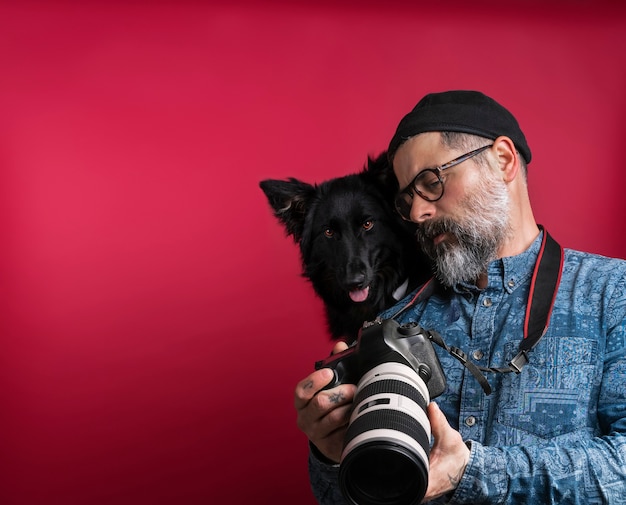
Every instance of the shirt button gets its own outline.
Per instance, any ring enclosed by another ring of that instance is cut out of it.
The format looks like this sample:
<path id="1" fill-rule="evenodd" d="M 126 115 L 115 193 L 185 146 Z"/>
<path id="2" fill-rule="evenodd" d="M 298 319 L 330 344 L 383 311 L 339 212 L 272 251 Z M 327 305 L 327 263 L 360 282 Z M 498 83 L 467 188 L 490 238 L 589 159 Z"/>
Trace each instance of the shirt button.
<path id="1" fill-rule="evenodd" d="M 483 306 L 487 307 L 491 307 L 492 306 L 492 302 L 491 298 L 485 298 L 483 301 Z"/>
<path id="2" fill-rule="evenodd" d="M 465 419 L 465 424 L 469 427 L 471 427 L 475 425 L 476 423 L 476 419 L 474 416 L 470 416 Z"/>
<path id="3" fill-rule="evenodd" d="M 480 360 L 483 358 L 484 354 L 481 350 L 477 350 L 473 351 L 472 355 L 475 360 Z"/>
<path id="4" fill-rule="evenodd" d="M 515 281 L 512 279 L 508 281 L 508 286 L 512 288 L 515 286 Z"/>

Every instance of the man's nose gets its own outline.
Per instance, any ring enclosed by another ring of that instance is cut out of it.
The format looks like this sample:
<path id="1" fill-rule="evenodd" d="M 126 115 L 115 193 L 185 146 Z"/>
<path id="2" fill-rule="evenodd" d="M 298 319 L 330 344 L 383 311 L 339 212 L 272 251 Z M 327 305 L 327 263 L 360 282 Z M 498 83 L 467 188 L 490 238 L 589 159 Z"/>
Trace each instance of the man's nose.
<path id="1" fill-rule="evenodd" d="M 416 194 L 412 200 L 410 214 L 411 221 L 415 223 L 422 223 L 426 221 L 435 217 L 436 209 L 435 202 L 430 202 L 417 195 Z"/>

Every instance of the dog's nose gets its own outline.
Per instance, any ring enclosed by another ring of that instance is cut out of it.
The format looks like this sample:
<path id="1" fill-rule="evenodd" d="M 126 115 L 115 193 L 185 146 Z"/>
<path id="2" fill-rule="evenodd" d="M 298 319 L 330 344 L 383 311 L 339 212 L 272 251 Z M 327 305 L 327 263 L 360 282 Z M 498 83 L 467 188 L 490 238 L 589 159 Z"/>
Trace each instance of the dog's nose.
<path id="1" fill-rule="evenodd" d="M 347 277 L 346 279 L 346 283 L 349 288 L 353 288 L 354 289 L 362 287 L 364 286 L 366 280 L 366 276 L 362 273 L 355 273 L 355 274 Z"/>
<path id="2" fill-rule="evenodd" d="M 346 273 L 346 278 L 345 280 L 347 285 L 354 288 L 358 288 L 363 286 L 367 279 L 366 275 L 367 271 L 365 264 L 359 261 L 357 262 L 352 262 L 348 265 Z"/>

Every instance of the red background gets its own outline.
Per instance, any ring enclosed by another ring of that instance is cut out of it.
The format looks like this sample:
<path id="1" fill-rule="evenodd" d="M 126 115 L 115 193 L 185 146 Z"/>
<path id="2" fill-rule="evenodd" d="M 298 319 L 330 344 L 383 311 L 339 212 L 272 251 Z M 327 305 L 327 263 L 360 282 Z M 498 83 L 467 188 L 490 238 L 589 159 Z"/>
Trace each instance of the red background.
<path id="1" fill-rule="evenodd" d="M 1 348 L 0 359 L 0 501 L 3 505 L 78 504 L 313 503 L 307 482 L 305 437 L 296 428 L 292 400 L 294 386 L 329 349 L 320 303 L 300 276 L 297 249 L 273 218 L 257 181 L 292 176 L 314 182 L 360 170 L 367 156 L 384 150 L 400 118 L 427 92 L 456 88 L 480 89 L 507 106 L 519 118 L 534 153 L 529 182 L 537 218 L 565 246 L 625 258 L 625 218 L 626 8 L 609 1 L 545 2 L 445 2 L 445 8 L 410 1 L 326 2 L 296 6 L 288 2 L 56 2 L 0 3 L 0 283 Z"/>

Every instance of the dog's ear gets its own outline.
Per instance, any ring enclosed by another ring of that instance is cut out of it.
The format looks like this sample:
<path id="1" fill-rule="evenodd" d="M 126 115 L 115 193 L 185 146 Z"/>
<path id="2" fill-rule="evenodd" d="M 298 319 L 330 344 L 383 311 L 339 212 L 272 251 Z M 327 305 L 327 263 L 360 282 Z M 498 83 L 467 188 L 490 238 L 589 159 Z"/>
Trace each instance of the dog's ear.
<path id="1" fill-rule="evenodd" d="M 278 180 L 268 179 L 260 182 L 260 186 L 268 199 L 269 203 L 273 210 L 274 214 L 285 227 L 288 235 L 292 235 L 296 243 L 301 241 L 305 222 L 305 218 L 316 192 L 315 186 L 290 177 L 288 180 Z"/>
<path id="2" fill-rule="evenodd" d="M 381 191 L 388 202 L 392 201 L 399 189 L 398 183 L 392 168 L 388 160 L 387 151 L 383 151 L 380 155 L 374 158 L 368 155 L 368 161 L 363 171 L 364 176 Z"/>

